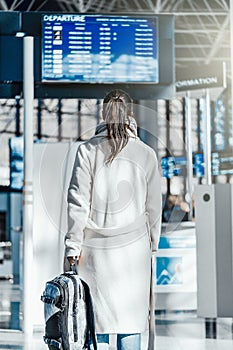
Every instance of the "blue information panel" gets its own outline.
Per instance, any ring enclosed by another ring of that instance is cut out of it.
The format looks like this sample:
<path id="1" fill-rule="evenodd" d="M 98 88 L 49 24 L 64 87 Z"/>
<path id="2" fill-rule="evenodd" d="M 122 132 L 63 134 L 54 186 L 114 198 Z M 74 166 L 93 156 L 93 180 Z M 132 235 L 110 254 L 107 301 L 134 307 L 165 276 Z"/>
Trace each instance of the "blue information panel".
<path id="1" fill-rule="evenodd" d="M 48 14 L 42 16 L 42 82 L 71 82 L 104 83 L 159 83 L 158 47 L 157 17 L 138 17 L 122 16 L 86 15 Z"/>
<path id="2" fill-rule="evenodd" d="M 161 160 L 162 172 L 162 176 L 166 178 L 172 178 L 173 176 L 177 176 L 182 175 L 182 168 L 186 167 L 187 160 L 186 157 L 175 157 L 169 156 L 171 157 L 163 157 Z"/>
<path id="3" fill-rule="evenodd" d="M 22 190 L 23 186 L 24 171 L 23 152 L 24 145 L 23 138 L 22 136 L 18 137 L 13 137 L 9 140 L 10 154 L 10 185 L 11 189 L 13 189 Z"/>
<path id="4" fill-rule="evenodd" d="M 174 285 L 181 284 L 183 283 L 182 266 L 182 257 L 157 257 L 156 262 L 157 260 L 156 277 L 156 284 L 159 285 Z"/>
<path id="5" fill-rule="evenodd" d="M 200 153 L 199 155 L 199 153 L 194 155 L 194 175 L 198 177 L 203 177 L 204 175 L 205 170 L 204 165 L 204 155 Z"/>

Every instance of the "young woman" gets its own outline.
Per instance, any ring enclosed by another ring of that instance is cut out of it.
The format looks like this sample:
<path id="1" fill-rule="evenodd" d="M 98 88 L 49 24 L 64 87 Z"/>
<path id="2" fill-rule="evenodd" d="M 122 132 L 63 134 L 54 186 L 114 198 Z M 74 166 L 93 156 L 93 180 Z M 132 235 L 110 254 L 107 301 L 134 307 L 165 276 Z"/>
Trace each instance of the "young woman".
<path id="1" fill-rule="evenodd" d="M 93 299 L 97 334 L 98 349 L 108 349 L 109 334 L 117 334 L 117 350 L 141 350 L 141 333 L 148 329 L 150 297 L 151 261 L 152 254 L 157 250 L 160 233 L 161 207 L 161 189 L 157 158 L 155 152 L 137 137 L 137 125 L 132 116 L 132 101 L 128 94 L 120 90 L 113 90 L 104 98 L 103 109 L 103 118 L 104 122 L 97 126 L 95 136 L 79 146 L 74 165 L 73 172 L 68 192 L 68 230 L 65 241 L 66 250 L 65 254 L 72 265 L 76 256 L 79 261 L 79 274 L 89 284 Z"/>

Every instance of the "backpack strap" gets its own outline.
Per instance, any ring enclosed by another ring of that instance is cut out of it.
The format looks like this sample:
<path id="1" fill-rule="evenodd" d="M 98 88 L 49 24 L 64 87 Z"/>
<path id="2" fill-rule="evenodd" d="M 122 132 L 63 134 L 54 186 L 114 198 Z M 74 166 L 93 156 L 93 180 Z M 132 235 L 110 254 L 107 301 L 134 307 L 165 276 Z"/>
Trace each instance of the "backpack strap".
<path id="1" fill-rule="evenodd" d="M 92 341 L 93 346 L 94 350 L 97 350 L 97 344 L 95 332 L 95 328 L 94 313 L 92 300 L 89 287 L 86 282 L 85 282 L 81 279 L 80 279 L 83 286 L 84 287 L 87 312 L 87 328 L 88 326 L 87 333 L 87 337 L 85 347 L 88 349 L 90 349 L 90 341 Z"/>
<path id="2" fill-rule="evenodd" d="M 63 322 L 61 322 L 62 336 L 62 345 L 64 350 L 69 350 L 70 348 L 69 344 L 68 331 L 68 326 L 66 321 L 68 318 L 68 314 L 69 310 L 68 306 L 69 300 L 69 292 L 67 283 L 64 280 L 62 275 L 61 275 L 57 278 L 55 278 L 56 284 L 57 282 L 59 286 L 60 285 L 61 290 L 63 294 L 63 301 L 61 306 L 60 307 L 61 311 L 64 312 L 64 317 L 62 318 Z"/>
<path id="3" fill-rule="evenodd" d="M 68 276 L 71 280 L 73 284 L 74 288 L 74 292 L 73 307 L 73 326 L 74 342 L 77 342 L 78 340 L 78 327 L 76 313 L 76 308 L 78 296 L 78 287 L 76 278 L 73 277 L 75 276 L 69 275 L 67 273 L 67 278 Z"/>

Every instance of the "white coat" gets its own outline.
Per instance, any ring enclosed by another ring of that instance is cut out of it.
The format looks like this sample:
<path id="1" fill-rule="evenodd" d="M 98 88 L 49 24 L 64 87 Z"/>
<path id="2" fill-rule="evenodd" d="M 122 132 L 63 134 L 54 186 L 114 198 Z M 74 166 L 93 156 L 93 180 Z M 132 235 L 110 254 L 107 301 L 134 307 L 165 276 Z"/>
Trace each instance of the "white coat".
<path id="1" fill-rule="evenodd" d="M 131 136 L 128 143 L 113 161 L 111 165 L 105 165 L 106 158 L 109 154 L 109 143 L 105 131 L 104 131 L 79 146 L 76 157 L 68 193 L 68 230 L 65 241 L 66 248 L 65 256 L 79 256 L 79 274 L 89 284 L 93 299 L 97 333 L 140 333 L 148 329 L 149 304 L 151 269 L 151 253 L 157 250 L 160 233 L 161 209 L 161 189 L 157 158 L 154 151 L 139 139 Z"/>

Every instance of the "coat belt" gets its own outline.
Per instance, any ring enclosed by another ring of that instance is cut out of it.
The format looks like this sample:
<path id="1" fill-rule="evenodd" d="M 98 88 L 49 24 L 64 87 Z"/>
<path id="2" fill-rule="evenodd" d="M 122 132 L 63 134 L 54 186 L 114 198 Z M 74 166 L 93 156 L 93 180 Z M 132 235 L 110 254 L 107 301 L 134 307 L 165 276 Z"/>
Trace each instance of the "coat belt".
<path id="1" fill-rule="evenodd" d="M 85 229 L 84 239 L 82 243 L 82 247 L 87 247 L 98 248 L 102 249 L 115 248 L 127 245 L 139 239 L 147 233 L 149 233 L 147 217 L 146 213 L 141 214 L 143 215 L 138 216 L 136 220 L 132 223 L 128 225 L 121 227 L 99 228 L 94 222 L 89 219 Z"/>

